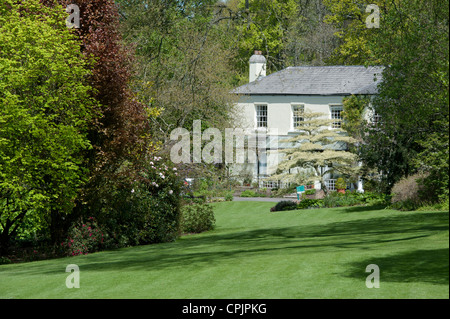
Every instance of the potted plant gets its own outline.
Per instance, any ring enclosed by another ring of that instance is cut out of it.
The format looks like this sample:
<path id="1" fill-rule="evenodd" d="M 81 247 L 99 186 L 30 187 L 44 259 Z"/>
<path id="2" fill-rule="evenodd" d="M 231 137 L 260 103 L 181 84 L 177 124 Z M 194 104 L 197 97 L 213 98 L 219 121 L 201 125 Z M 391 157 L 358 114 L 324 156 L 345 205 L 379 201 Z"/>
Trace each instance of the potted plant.
<path id="1" fill-rule="evenodd" d="M 340 193 L 345 194 L 346 187 L 346 183 L 344 179 L 341 177 L 337 179 L 336 182 L 335 186 L 339 194 Z"/>

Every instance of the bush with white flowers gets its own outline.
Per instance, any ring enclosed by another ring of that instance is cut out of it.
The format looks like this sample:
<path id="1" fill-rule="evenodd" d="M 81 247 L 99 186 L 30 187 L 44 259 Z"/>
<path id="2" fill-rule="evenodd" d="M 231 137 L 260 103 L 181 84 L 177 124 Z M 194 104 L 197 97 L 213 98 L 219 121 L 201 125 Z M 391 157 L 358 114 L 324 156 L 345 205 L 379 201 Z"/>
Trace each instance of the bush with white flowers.
<path id="1" fill-rule="evenodd" d="M 116 205 L 108 204 L 109 211 L 105 213 L 103 220 L 109 230 L 110 247 L 118 247 L 172 241 L 179 235 L 180 204 L 182 182 L 177 170 L 170 161 L 158 156 L 150 157 L 130 183 L 124 183 L 123 189 L 117 190 L 113 197 L 118 199 Z"/>

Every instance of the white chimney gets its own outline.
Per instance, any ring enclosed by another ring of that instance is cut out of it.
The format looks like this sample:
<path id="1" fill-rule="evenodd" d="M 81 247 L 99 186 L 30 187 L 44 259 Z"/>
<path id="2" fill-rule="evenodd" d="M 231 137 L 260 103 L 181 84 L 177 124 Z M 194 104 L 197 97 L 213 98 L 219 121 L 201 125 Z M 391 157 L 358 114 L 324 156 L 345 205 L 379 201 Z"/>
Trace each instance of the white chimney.
<path id="1" fill-rule="evenodd" d="M 254 53 L 251 57 L 249 61 L 250 65 L 249 72 L 249 82 L 253 82 L 254 81 L 260 77 L 262 77 L 266 76 L 266 58 L 262 55 L 262 51 L 254 51 Z"/>

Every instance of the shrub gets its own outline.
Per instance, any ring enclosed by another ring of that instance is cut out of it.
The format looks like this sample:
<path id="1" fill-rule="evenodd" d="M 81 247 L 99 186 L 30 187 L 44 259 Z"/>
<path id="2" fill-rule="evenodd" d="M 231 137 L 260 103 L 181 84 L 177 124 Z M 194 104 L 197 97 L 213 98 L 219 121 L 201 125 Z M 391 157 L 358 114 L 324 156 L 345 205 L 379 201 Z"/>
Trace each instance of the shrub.
<path id="1" fill-rule="evenodd" d="M 309 189 L 305 191 L 305 195 L 312 195 L 316 194 L 316 189 Z"/>
<path id="2" fill-rule="evenodd" d="M 338 207 L 342 206 L 341 199 L 341 198 L 345 196 L 345 194 L 341 194 L 337 192 L 330 192 L 323 198 L 323 202 L 324 206 L 329 208 L 334 207 Z"/>
<path id="3" fill-rule="evenodd" d="M 447 197 L 447 199 L 441 202 L 428 204 L 425 204 L 416 210 L 423 211 L 449 211 L 449 200 Z"/>
<path id="4" fill-rule="evenodd" d="M 216 197 L 217 198 L 212 198 L 208 200 L 208 204 L 209 203 L 224 202 L 225 200 L 224 198 L 220 198 Z"/>
<path id="5" fill-rule="evenodd" d="M 384 193 L 370 192 L 359 193 L 355 192 L 353 196 L 358 196 L 363 204 L 372 205 L 380 204 L 384 205 L 388 205 L 390 203 L 391 197 L 390 195 L 382 194 Z"/>
<path id="6" fill-rule="evenodd" d="M 297 205 L 295 202 L 291 201 L 280 201 L 273 207 L 271 209 L 272 212 L 277 211 L 282 211 L 293 210 L 297 209 Z"/>
<path id="7" fill-rule="evenodd" d="M 422 173 L 419 173 L 403 178 L 396 183 L 395 183 L 391 191 L 392 198 L 391 199 L 392 207 L 396 209 L 403 210 L 412 210 L 416 209 L 421 205 L 424 188 L 422 184 L 423 179 L 427 177 L 427 174 Z"/>
<path id="8" fill-rule="evenodd" d="M 109 236 L 105 248 L 114 248 L 144 244 L 167 242 L 175 240 L 179 233 L 179 226 L 182 180 L 178 177 L 176 168 L 172 167 L 170 161 L 165 161 L 160 157 L 154 156 L 147 161 L 139 171 L 139 175 L 131 180 L 127 176 L 120 182 L 106 189 L 110 191 L 102 194 L 104 205 L 100 210 L 98 222 L 106 228 Z"/>
<path id="9" fill-rule="evenodd" d="M 335 187 L 339 190 L 339 189 L 343 189 L 345 190 L 347 185 L 345 181 L 342 177 L 339 177 L 336 181 Z"/>
<path id="10" fill-rule="evenodd" d="M 173 195 L 167 192 L 167 191 L 160 193 L 156 196 L 149 197 L 147 202 L 145 198 L 141 198 L 140 204 L 143 206 L 139 209 L 144 214 L 138 220 L 140 226 L 138 236 L 137 235 L 138 244 L 144 244 L 166 242 L 174 241 L 177 237 L 179 232 L 179 222 L 180 214 L 178 205 L 174 203 Z M 145 196 L 145 191 L 142 195 Z"/>
<path id="11" fill-rule="evenodd" d="M 240 196 L 241 197 L 257 197 L 257 195 L 254 191 L 248 190 L 246 190 L 242 192 Z"/>
<path id="12" fill-rule="evenodd" d="M 258 192 L 250 190 L 246 190 L 241 193 L 240 197 L 267 197 L 267 194 L 264 192 Z"/>
<path id="13" fill-rule="evenodd" d="M 368 192 L 364 193 L 352 192 L 347 192 L 343 194 L 336 192 L 330 192 L 323 200 L 323 206 L 331 208 L 332 207 L 340 207 L 360 205 L 366 205 L 385 204 L 389 201 L 389 197 L 383 194 Z"/>
<path id="14" fill-rule="evenodd" d="M 181 212 L 180 227 L 182 232 L 187 233 L 198 233 L 206 231 L 211 230 L 215 227 L 215 218 L 213 209 L 211 205 L 205 204 L 189 204 L 191 205 L 186 205 L 181 208 Z"/>
<path id="15" fill-rule="evenodd" d="M 224 197 L 225 201 L 233 201 L 233 194 L 234 193 L 231 192 L 227 193 Z"/>
<path id="16" fill-rule="evenodd" d="M 77 223 L 70 228 L 67 239 L 61 243 L 62 248 L 67 252 L 67 254 L 72 256 L 86 254 L 98 251 L 101 249 L 104 241 L 104 232 L 99 226 L 96 221 L 94 217 L 89 217 L 87 222 L 83 222 L 82 218 L 78 223 Z"/>
<path id="17" fill-rule="evenodd" d="M 220 182 L 211 178 L 197 178 L 194 180 L 193 189 L 194 189 L 193 194 L 195 196 L 200 197 L 202 196 L 207 198 L 208 199 L 213 198 L 211 197 L 221 196 L 220 191 L 221 193 L 220 186 Z"/>
<path id="18" fill-rule="evenodd" d="M 323 207 L 323 201 L 319 199 L 302 199 L 298 205 L 297 203 L 297 209 L 301 209 L 318 208 Z"/>
<path id="19" fill-rule="evenodd" d="M 267 197 L 268 196 L 266 192 L 257 192 L 254 194 L 258 197 Z"/>

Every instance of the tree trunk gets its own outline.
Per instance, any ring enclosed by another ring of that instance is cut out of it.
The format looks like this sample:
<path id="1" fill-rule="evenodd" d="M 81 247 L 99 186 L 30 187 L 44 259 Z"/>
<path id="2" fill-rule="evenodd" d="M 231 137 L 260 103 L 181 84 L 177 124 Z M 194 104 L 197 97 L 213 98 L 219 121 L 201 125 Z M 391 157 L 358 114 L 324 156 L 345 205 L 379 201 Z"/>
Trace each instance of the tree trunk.
<path id="1" fill-rule="evenodd" d="M 7 255 L 9 248 L 9 227 L 7 228 L 5 227 L 0 235 L 0 256 L 4 256 Z"/>
<path id="2" fill-rule="evenodd" d="M 15 217 L 12 221 L 8 218 L 3 226 L 3 230 L 1 234 L 0 235 L 0 255 L 5 255 L 8 253 L 10 246 L 10 241 L 17 231 L 18 228 L 26 213 L 26 211 L 22 211 L 20 214 Z M 13 226 L 15 227 L 10 231 Z"/>

